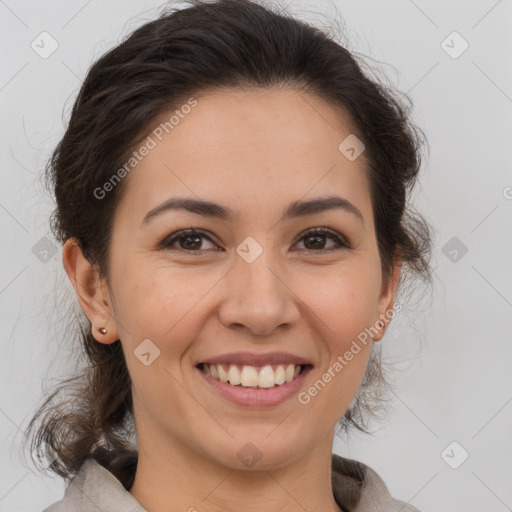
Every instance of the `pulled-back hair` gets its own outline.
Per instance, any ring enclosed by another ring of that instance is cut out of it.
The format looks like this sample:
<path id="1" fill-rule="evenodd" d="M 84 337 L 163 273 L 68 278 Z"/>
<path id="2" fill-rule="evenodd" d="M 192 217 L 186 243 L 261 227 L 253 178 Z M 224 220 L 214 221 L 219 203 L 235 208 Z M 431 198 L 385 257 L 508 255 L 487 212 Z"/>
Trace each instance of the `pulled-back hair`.
<path id="1" fill-rule="evenodd" d="M 395 256 L 399 253 L 403 263 L 399 289 L 412 277 L 431 282 L 430 256 L 431 244 L 429 223 L 406 203 L 420 170 L 422 133 L 410 120 L 411 100 L 405 95 L 399 96 L 388 86 L 364 71 L 364 64 L 326 32 L 275 8 L 250 0 L 221 0 L 210 2 L 191 0 L 186 8 L 165 7 L 157 19 L 146 23 L 96 61 L 89 70 L 72 109 L 67 128 L 46 166 L 47 183 L 56 200 L 56 208 L 51 217 L 51 228 L 60 244 L 74 237 L 88 261 L 97 266 L 100 276 L 108 279 L 113 215 L 125 189 L 125 179 L 100 200 L 94 192 L 108 181 L 115 170 L 121 168 L 161 115 L 180 106 L 190 98 L 215 89 L 285 86 L 317 95 L 333 107 L 347 114 L 358 138 L 364 143 L 374 220 L 384 282 L 391 278 Z M 117 475 L 122 468 L 136 465 L 137 451 L 128 439 L 134 434 L 134 425 L 131 383 L 120 340 L 108 345 L 97 342 L 93 336 L 91 322 L 73 318 L 73 327 L 87 363 L 77 374 L 61 383 L 40 407 L 27 428 L 27 438 L 32 440 L 31 451 L 45 443 L 58 456 L 48 469 L 67 479 L 77 472 L 86 458 L 92 456 Z M 353 428 L 366 432 L 366 419 L 378 410 L 386 384 L 379 348 L 374 345 L 362 385 L 338 425 L 346 433 Z"/>

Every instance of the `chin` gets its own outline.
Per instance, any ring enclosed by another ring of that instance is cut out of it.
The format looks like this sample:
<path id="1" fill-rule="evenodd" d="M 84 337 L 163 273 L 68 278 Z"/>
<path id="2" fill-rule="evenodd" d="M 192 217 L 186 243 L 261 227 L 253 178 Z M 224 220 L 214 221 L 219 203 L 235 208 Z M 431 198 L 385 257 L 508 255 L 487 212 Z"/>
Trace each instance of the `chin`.
<path id="1" fill-rule="evenodd" d="M 227 443 L 224 450 L 219 453 L 210 453 L 210 458 L 223 465 L 232 469 L 257 471 L 258 470 L 271 470 L 286 466 L 302 456 L 303 452 L 297 450 L 298 445 L 305 451 L 304 438 L 297 440 L 289 435 L 289 431 L 283 428 L 281 436 L 276 433 L 279 427 L 271 435 L 272 428 L 257 432 L 253 424 L 247 430 L 239 429 L 236 436 L 231 429 L 230 431 L 233 436 Z M 223 443 L 215 443 L 219 448 Z"/>

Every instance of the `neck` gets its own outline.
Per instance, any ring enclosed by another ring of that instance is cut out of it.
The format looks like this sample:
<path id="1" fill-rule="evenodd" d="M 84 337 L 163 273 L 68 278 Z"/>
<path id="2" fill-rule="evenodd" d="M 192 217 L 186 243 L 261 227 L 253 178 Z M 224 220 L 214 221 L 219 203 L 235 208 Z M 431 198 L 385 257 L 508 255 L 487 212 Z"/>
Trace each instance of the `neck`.
<path id="1" fill-rule="evenodd" d="M 158 511 L 223 512 L 241 510 L 248 512 L 295 512 L 299 510 L 320 510 L 330 512 L 343 512 L 334 499 L 331 482 L 331 465 L 333 432 L 311 449 L 295 460 L 277 468 L 240 470 L 223 465 L 180 443 L 172 441 L 165 446 L 160 443 L 152 442 L 152 438 L 169 440 L 169 432 L 165 438 L 154 435 L 146 436 L 146 430 L 138 425 L 139 457 L 135 479 L 130 494 L 149 512 Z"/>

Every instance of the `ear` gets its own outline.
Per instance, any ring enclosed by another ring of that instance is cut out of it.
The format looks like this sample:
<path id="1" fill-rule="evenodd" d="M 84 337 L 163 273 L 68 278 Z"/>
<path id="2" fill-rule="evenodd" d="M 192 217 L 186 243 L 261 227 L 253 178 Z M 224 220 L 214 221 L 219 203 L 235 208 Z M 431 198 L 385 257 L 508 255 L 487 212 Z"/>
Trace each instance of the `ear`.
<path id="1" fill-rule="evenodd" d="M 105 281 L 99 279 L 99 270 L 97 265 L 92 265 L 84 256 L 75 237 L 66 241 L 63 247 L 62 254 L 63 265 L 73 286 L 82 309 L 92 325 L 92 332 L 96 340 L 101 343 L 110 344 L 119 339 L 108 287 Z M 107 330 L 106 334 L 100 334 L 99 327 Z"/>
<path id="2" fill-rule="evenodd" d="M 377 311 L 378 317 L 375 321 L 375 324 L 378 330 L 382 326 L 382 331 L 379 330 L 373 337 L 373 341 L 380 341 L 384 335 L 385 332 L 394 315 L 389 313 L 393 311 L 395 304 L 395 297 L 401 273 L 402 261 L 400 257 L 396 257 L 394 261 L 393 271 L 387 283 L 383 283 L 381 294 L 379 299 Z"/>

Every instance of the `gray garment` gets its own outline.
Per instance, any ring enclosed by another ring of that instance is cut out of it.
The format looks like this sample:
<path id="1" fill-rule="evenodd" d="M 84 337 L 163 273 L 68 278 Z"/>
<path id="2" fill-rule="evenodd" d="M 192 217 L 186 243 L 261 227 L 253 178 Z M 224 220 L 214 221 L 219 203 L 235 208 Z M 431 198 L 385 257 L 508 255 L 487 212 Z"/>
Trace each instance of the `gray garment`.
<path id="1" fill-rule="evenodd" d="M 66 489 L 63 499 L 47 508 L 42 512 L 147 512 L 129 492 L 125 487 L 125 483 L 120 482 L 112 473 L 93 458 L 88 458 L 84 462 L 80 470 L 72 479 Z M 346 512 L 420 512 L 417 508 L 391 497 L 387 488 L 383 481 L 371 468 L 360 462 L 342 457 L 336 454 L 332 454 L 332 485 L 334 498 L 340 507 Z"/>

